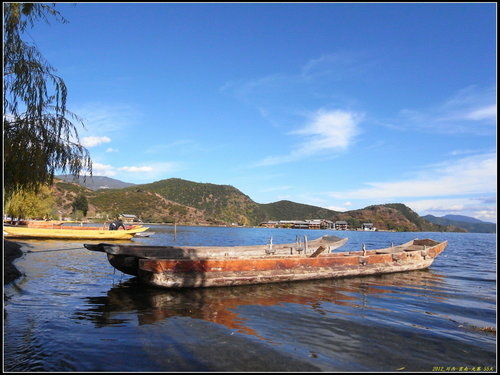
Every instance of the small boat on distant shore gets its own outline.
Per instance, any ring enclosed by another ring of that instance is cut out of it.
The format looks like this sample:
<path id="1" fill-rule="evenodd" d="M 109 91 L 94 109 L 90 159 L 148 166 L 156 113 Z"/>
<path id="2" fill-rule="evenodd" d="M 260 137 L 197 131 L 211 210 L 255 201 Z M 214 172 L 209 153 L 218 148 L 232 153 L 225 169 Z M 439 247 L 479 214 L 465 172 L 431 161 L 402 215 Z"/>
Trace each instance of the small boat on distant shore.
<path id="1" fill-rule="evenodd" d="M 138 233 L 147 231 L 150 227 L 139 226 L 131 229 L 123 230 L 118 230 L 100 229 L 95 227 L 78 227 L 54 228 L 42 228 L 15 226 L 3 226 L 4 238 L 39 238 L 62 239 L 77 239 L 100 240 L 115 240 L 130 239 Z"/>
<path id="2" fill-rule="evenodd" d="M 137 235 L 134 236 L 141 237 L 149 237 L 155 234 L 155 232 L 152 232 L 147 231 L 143 232 L 139 232 L 135 234 Z"/>
<path id="3" fill-rule="evenodd" d="M 437 256 L 445 249 L 447 242 L 437 242 L 430 239 L 416 239 L 400 245 L 382 249 L 340 252 L 330 252 L 344 245 L 348 239 L 334 236 L 324 236 L 312 241 L 304 240 L 289 244 L 272 244 L 252 246 L 210 247 L 143 246 L 106 244 L 83 244 L 87 249 L 106 253 L 108 260 L 113 267 L 129 275 L 137 276 L 140 281 L 149 285 L 166 288 L 184 288 L 239 285 L 358 276 L 417 270 L 429 267 Z"/>

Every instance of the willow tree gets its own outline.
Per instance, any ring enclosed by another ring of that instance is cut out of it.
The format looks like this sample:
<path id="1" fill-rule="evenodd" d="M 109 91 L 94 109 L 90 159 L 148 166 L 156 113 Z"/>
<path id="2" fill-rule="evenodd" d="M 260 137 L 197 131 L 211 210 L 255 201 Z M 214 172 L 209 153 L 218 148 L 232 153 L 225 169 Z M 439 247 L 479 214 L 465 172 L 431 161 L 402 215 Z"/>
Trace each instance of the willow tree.
<path id="1" fill-rule="evenodd" d="M 46 186 L 42 186 L 36 194 L 34 191 L 18 190 L 11 193 L 4 208 L 5 213 L 12 218 L 24 219 L 41 218 L 47 218 L 52 216 L 55 204 L 55 200 L 50 188 Z"/>
<path id="2" fill-rule="evenodd" d="M 84 125 L 80 118 L 66 108 L 67 88 L 62 78 L 55 74 L 55 70 L 43 57 L 36 47 L 22 40 L 27 28 L 42 20 L 47 22 L 52 17 L 63 23 L 67 22 L 55 8 L 55 3 L 4 3 L 4 84 L 3 88 L 4 102 L 3 130 L 4 150 L 4 191 L 7 197 L 19 189 L 37 192 L 42 185 L 52 184 L 55 171 L 77 175 L 84 171 L 92 172 L 92 164 L 89 153 L 80 143 L 76 124 Z"/>

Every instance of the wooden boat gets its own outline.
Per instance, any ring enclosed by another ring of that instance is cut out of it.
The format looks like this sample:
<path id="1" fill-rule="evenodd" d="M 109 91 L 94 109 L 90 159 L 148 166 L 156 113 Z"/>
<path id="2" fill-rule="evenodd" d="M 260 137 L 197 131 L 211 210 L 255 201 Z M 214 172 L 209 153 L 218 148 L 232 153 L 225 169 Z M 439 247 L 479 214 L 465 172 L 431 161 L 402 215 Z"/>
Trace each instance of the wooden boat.
<path id="1" fill-rule="evenodd" d="M 168 288 L 224 286 L 332 278 L 351 276 L 358 276 L 407 271 L 428 268 L 447 245 L 446 241 L 440 243 L 429 239 L 420 240 L 416 239 L 401 245 L 384 249 L 331 253 L 330 251 L 343 246 L 347 240 L 332 236 L 324 236 L 316 240 L 293 243 L 295 244 L 224 247 L 135 246 L 106 244 L 83 244 L 87 249 L 106 253 L 110 264 L 124 273 L 136 276 L 144 283 L 154 286 Z"/>
<path id="2" fill-rule="evenodd" d="M 45 228 L 52 229 L 87 230 L 97 230 L 95 229 L 104 230 L 109 230 L 109 223 L 105 223 L 101 226 L 94 226 L 72 225 L 66 225 L 70 223 L 73 224 L 81 222 L 73 221 L 25 221 L 24 223 L 19 225 L 26 226 L 32 228 Z M 135 225 L 125 225 L 126 230 L 142 227 L 142 225 L 138 225 L 134 224 Z"/>
<path id="3" fill-rule="evenodd" d="M 136 234 L 148 230 L 148 227 L 141 227 L 125 230 L 113 230 L 93 228 L 86 230 L 81 230 L 82 226 L 77 229 L 66 228 L 64 229 L 38 228 L 14 226 L 3 226 L 4 237 L 9 238 L 40 238 L 63 239 L 78 239 L 101 240 L 114 240 L 131 239 Z"/>
<path id="4" fill-rule="evenodd" d="M 54 228 L 61 227 L 65 222 L 61 221 L 49 220 L 48 221 L 42 220 L 29 220 L 27 221 L 22 221 L 18 224 L 21 225 L 25 225 L 29 227 L 46 228 Z"/>

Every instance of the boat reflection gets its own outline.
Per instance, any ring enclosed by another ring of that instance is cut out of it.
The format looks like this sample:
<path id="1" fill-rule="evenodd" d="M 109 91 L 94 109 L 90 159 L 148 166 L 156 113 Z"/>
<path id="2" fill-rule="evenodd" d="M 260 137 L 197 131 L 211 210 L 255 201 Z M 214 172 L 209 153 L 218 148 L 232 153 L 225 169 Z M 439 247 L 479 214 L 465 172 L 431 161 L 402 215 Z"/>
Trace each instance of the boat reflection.
<path id="1" fill-rule="evenodd" d="M 111 288 L 105 296 L 85 298 L 89 309 L 77 312 L 77 319 L 89 319 L 98 327 L 129 324 L 130 316 L 123 313 L 132 313 L 137 316 L 139 325 L 152 324 L 173 317 L 189 317 L 219 324 L 242 333 L 262 338 L 252 329 L 245 324 L 246 320 L 238 311 L 241 306 L 271 306 L 287 304 L 299 304 L 308 306 L 319 314 L 326 314 L 325 303 L 330 303 L 327 308 L 328 312 L 345 313 L 354 309 L 376 309 L 368 303 L 371 297 L 386 293 L 405 293 L 421 294 L 429 298 L 440 300 L 445 298 L 437 292 L 444 277 L 429 270 L 354 278 L 310 281 L 229 287 L 184 289 L 180 290 L 171 290 L 148 287 L 137 282 L 135 278 L 126 281 Z M 338 311 L 332 311 L 331 304 L 339 307 Z M 340 307 L 348 307 L 350 309 L 340 309 Z"/>

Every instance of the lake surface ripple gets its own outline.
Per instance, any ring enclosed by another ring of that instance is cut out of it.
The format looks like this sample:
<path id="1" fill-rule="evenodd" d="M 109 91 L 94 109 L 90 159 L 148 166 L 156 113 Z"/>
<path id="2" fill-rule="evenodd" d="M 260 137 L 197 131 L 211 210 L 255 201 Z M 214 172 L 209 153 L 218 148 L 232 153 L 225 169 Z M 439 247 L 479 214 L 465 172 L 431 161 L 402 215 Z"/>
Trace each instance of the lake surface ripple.
<path id="1" fill-rule="evenodd" d="M 310 240 L 326 234 L 348 237 L 350 241 L 337 251 L 359 250 L 364 242 L 367 249 L 386 247 L 418 238 L 448 240 L 448 246 L 428 270 L 366 277 L 233 287 L 180 290 L 164 290 L 141 286 L 134 278 L 114 270 L 104 254 L 87 251 L 81 241 L 21 240 L 25 254 L 14 263 L 25 276 L 4 287 L 4 371 L 28 372 L 115 371 L 121 372 L 148 371 L 300 371 L 305 372 L 328 371 L 496 371 L 496 235 L 467 233 L 405 233 L 302 230 L 254 228 L 178 227 L 151 226 L 152 237 L 135 238 L 124 243 L 163 245 L 245 245 L 266 243 L 271 235 L 274 243 L 295 241 L 295 235 L 307 235 Z M 488 332 L 485 328 L 495 328 L 495 333 Z"/>

